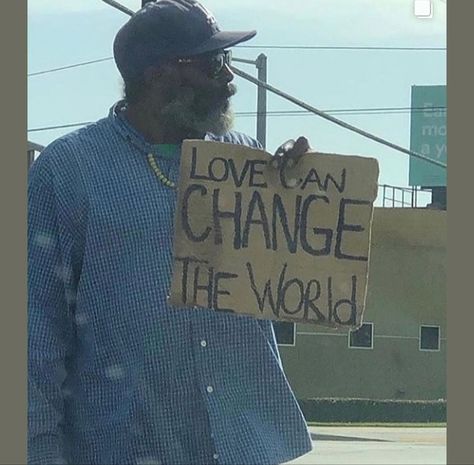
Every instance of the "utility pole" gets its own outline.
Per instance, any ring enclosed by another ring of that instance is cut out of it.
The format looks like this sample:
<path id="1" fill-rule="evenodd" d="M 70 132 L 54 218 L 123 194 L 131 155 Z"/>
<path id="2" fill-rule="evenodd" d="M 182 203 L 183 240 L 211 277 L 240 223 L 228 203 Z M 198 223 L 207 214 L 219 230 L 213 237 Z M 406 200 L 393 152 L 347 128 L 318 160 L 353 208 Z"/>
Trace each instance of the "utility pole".
<path id="1" fill-rule="evenodd" d="M 265 149 L 266 145 L 266 141 L 267 97 L 267 91 L 265 87 L 258 83 L 257 96 L 257 138 Z M 256 64 L 258 75 L 258 80 L 266 84 L 267 82 L 267 56 L 262 53 L 257 57 Z"/>
<path id="2" fill-rule="evenodd" d="M 257 87 L 257 130 L 256 137 L 265 149 L 266 145 L 266 128 L 267 106 L 267 88 L 265 87 L 267 80 L 267 57 L 263 53 L 258 56 L 256 60 L 252 60 L 234 57 L 232 59 L 233 62 L 239 62 L 249 64 L 256 66 L 258 73 L 258 79 L 250 82 L 256 83 Z M 243 78 L 248 80 L 246 77 Z"/>

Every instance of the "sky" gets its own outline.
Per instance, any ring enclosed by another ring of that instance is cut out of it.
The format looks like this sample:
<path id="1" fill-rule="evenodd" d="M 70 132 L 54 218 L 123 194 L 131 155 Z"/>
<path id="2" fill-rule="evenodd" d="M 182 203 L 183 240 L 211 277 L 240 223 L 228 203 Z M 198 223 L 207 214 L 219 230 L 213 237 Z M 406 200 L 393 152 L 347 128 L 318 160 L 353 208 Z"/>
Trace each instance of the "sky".
<path id="1" fill-rule="evenodd" d="M 329 110 L 410 107 L 412 85 L 446 85 L 446 51 L 336 50 L 280 49 L 264 48 L 268 46 L 404 47 L 446 47 L 446 0 L 432 0 L 433 17 L 420 19 L 414 15 L 414 0 L 300 0 L 296 2 L 285 0 L 203 0 L 203 4 L 213 13 L 223 30 L 257 30 L 257 36 L 245 44 L 253 47 L 234 47 L 233 56 L 254 60 L 261 52 L 268 56 L 268 83 L 321 110 Z M 127 21 L 128 16 L 99 0 L 28 0 L 28 74 L 84 62 L 112 57 L 112 43 L 117 30 Z M 93 121 L 105 116 L 110 108 L 122 95 L 121 77 L 111 59 L 99 63 L 28 77 L 28 129 Z M 376 157 L 380 167 L 379 184 L 408 187 L 409 156 L 344 129 L 315 115 L 269 116 L 267 120 L 267 150 L 272 153 L 283 141 L 303 135 L 307 137 L 315 151 Z M 333 115 L 353 125 L 406 148 L 410 147 L 410 115 L 407 111 L 394 114 Z M 234 81 L 239 90 L 233 102 L 234 112 L 256 111 L 256 86 L 236 76 Z M 44 145 L 77 128 L 28 132 L 28 140 Z M 237 115 L 234 129 L 256 137 L 256 117 Z M 301 109 L 277 96 L 268 94 L 268 111 Z M 141 0 L 119 0 L 123 5 L 134 11 L 140 8 Z M 256 76 L 254 65 L 235 63 L 237 67 Z M 421 196 L 421 206 L 430 200 L 426 194 Z M 381 203 L 380 194 L 375 205 Z"/>

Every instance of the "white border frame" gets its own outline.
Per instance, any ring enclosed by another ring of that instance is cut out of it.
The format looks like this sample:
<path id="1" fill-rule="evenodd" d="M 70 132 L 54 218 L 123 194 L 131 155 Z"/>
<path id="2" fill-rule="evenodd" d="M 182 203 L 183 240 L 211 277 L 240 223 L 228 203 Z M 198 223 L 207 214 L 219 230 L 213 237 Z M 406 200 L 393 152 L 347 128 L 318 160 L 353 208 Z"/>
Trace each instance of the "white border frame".
<path id="1" fill-rule="evenodd" d="M 277 346 L 280 347 L 294 347 L 296 346 L 296 342 L 297 330 L 296 332 L 297 323 L 295 322 L 282 321 L 282 323 L 286 323 L 293 324 L 293 344 L 281 344 L 277 342 Z M 276 338 L 276 333 L 275 335 L 275 340 Z"/>
<path id="2" fill-rule="evenodd" d="M 442 326 L 438 325 L 420 324 L 419 329 L 419 351 L 426 352 L 440 352 L 441 348 L 441 327 Z M 421 337 L 422 328 L 437 328 L 438 330 L 438 349 L 423 349 L 421 346 Z"/>
<path id="3" fill-rule="evenodd" d="M 369 347 L 365 347 L 351 346 L 350 342 L 351 338 L 351 333 L 356 331 L 348 331 L 348 336 L 347 340 L 348 348 L 352 349 L 373 350 L 374 346 L 374 323 L 372 322 L 364 322 L 361 327 L 365 325 L 370 325 L 371 329 L 371 346 Z"/>

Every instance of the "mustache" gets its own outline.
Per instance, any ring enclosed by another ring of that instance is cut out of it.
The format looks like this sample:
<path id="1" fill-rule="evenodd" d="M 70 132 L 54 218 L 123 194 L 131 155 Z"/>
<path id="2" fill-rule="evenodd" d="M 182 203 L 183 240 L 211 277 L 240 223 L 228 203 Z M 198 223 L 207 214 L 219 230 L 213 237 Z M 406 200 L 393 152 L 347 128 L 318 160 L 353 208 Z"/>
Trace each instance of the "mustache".
<path id="1" fill-rule="evenodd" d="M 235 84 L 231 83 L 230 82 L 227 86 L 229 94 L 229 98 L 237 93 L 237 86 Z"/>
<path id="2" fill-rule="evenodd" d="M 228 84 L 224 86 L 219 94 L 219 97 L 223 99 L 229 99 L 237 93 L 237 87 L 236 85 L 232 83 L 228 83 Z"/>

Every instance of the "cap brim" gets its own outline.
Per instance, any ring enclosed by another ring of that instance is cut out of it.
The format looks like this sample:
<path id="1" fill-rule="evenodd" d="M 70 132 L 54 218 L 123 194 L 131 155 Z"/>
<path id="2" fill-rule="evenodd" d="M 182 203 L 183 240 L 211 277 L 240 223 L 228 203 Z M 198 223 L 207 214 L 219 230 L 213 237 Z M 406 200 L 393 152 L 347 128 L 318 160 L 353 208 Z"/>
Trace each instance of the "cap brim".
<path id="1" fill-rule="evenodd" d="M 186 56 L 195 55 L 228 48 L 251 39 L 258 33 L 255 31 L 221 31 L 216 33 L 209 39 L 197 47 L 190 50 L 186 51 Z"/>

